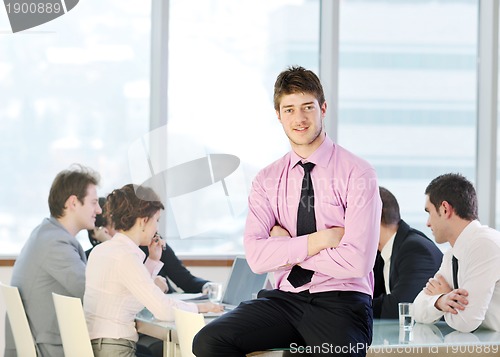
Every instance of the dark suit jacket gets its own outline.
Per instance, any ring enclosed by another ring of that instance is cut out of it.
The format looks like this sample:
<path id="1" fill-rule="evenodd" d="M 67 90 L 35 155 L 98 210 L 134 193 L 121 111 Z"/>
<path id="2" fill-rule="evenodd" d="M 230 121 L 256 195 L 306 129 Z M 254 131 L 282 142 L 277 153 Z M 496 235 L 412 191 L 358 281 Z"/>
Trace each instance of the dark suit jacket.
<path id="1" fill-rule="evenodd" d="M 169 286 L 169 293 L 176 292 L 170 284 L 169 279 L 178 287 L 186 293 L 197 293 L 201 292 L 203 285 L 209 281 L 192 275 L 190 272 L 177 257 L 171 247 L 167 243 L 166 248 L 162 253 L 161 260 L 164 264 L 158 275 L 164 276 L 167 278 L 167 282 Z M 148 255 L 148 248 L 141 246 L 140 248 L 145 252 L 146 256 Z"/>
<path id="2" fill-rule="evenodd" d="M 439 268 L 442 260 L 442 253 L 435 243 L 428 238 L 421 232 L 412 228 L 402 220 L 399 223 L 399 228 L 396 234 L 392 251 L 389 277 L 390 294 L 386 294 L 383 273 L 383 268 L 384 262 L 378 252 L 374 268 L 375 283 L 373 306 L 374 318 L 398 318 L 398 302 L 412 302 L 425 285 L 430 277 L 434 275 Z"/>

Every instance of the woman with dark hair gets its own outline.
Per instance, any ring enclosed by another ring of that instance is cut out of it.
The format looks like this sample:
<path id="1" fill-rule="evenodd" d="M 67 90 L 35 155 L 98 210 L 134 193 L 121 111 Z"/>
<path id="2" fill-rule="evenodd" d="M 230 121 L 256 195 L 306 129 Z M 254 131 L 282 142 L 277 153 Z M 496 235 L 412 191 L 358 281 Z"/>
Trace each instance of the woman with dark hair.
<path id="1" fill-rule="evenodd" d="M 187 269 L 167 242 L 165 243 L 160 259 L 163 265 L 158 274 L 159 276 L 166 279 L 156 282 L 162 289 L 163 285 L 165 293 L 173 293 L 177 292 L 176 287 L 185 293 L 207 293 L 207 285 L 210 281 L 203 278 L 195 276 Z M 106 197 L 99 197 L 99 204 L 102 208 L 102 214 L 96 215 L 95 222 L 95 228 L 88 231 L 88 237 L 92 247 L 85 252 L 88 259 L 90 253 L 96 245 L 108 240 L 116 233 L 113 224 L 105 218 L 106 209 L 105 205 Z M 141 250 L 148 256 L 148 248 L 144 246 L 140 246 Z M 175 285 L 175 287 L 170 283 L 170 279 Z"/>
<path id="2" fill-rule="evenodd" d="M 98 245 L 94 248 L 87 264 L 84 309 L 95 356 L 135 356 L 138 335 L 135 326 L 135 315 L 146 306 L 157 319 L 169 321 L 173 320 L 173 307 L 195 312 L 221 311 L 221 306 L 210 303 L 188 303 L 169 298 L 153 281 L 163 264 L 160 260 L 164 243 L 157 235 L 160 213 L 164 208 L 155 192 L 149 188 L 129 184 L 112 192 L 106 199 L 105 208 L 105 219 L 112 224 L 116 232 L 112 239 Z M 141 245 L 148 246 L 149 255 L 144 263 L 145 255 L 139 247 Z"/>

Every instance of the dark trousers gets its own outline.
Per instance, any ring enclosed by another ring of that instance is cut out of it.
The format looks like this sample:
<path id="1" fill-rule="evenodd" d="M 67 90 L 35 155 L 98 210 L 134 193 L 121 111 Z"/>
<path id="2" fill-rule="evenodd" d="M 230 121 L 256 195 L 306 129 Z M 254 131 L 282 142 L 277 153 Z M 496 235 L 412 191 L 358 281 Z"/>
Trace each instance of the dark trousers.
<path id="1" fill-rule="evenodd" d="M 325 292 L 312 294 L 307 291 L 299 293 L 290 293 L 277 290 L 262 290 L 257 299 L 243 302 L 235 309 L 206 325 L 195 337 L 193 343 L 193 352 L 197 357 L 214 356 L 243 356 L 247 353 L 275 348 L 289 349 L 293 353 L 303 352 L 315 355 L 365 356 L 367 348 L 371 343 L 373 330 L 372 300 L 370 296 L 359 292 Z"/>

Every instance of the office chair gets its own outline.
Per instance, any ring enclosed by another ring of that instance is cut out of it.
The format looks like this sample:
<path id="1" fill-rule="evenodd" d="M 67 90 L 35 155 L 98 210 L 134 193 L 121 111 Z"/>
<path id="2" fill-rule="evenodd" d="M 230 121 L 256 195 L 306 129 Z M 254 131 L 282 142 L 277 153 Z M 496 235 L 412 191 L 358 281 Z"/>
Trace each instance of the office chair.
<path id="1" fill-rule="evenodd" d="M 88 331 L 81 300 L 75 297 L 70 297 L 52 293 L 58 322 L 64 351 L 65 357 L 92 357 L 94 356 Z"/>
<path id="2" fill-rule="evenodd" d="M 35 345 L 30 328 L 23 304 L 17 287 L 6 285 L 0 282 L 0 287 L 6 306 L 7 313 L 15 343 L 18 356 L 36 357 L 36 350 Z"/>
<path id="3" fill-rule="evenodd" d="M 193 339 L 197 332 L 202 329 L 205 325 L 204 317 L 202 314 L 185 311 L 174 308 L 174 312 L 176 329 L 179 342 L 180 351 L 182 357 L 192 357 L 196 356 L 192 353 L 192 347 Z"/>

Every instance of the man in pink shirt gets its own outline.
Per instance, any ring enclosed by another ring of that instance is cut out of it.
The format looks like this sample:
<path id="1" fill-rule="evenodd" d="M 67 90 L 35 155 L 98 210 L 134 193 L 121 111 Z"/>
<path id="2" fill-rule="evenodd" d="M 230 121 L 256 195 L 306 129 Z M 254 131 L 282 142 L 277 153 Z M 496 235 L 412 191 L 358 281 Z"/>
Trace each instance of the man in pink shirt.
<path id="1" fill-rule="evenodd" d="M 381 203 L 376 175 L 371 165 L 333 142 L 325 133 L 324 124 L 327 106 L 319 78 L 312 72 L 301 67 L 291 67 L 278 76 L 274 89 L 274 104 L 277 115 L 290 142 L 292 151 L 259 172 L 254 180 L 249 198 L 249 208 L 244 239 L 247 260 L 255 273 L 274 272 L 276 290 L 262 290 L 257 299 L 246 302 L 205 327 L 195 337 L 193 351 L 198 356 L 242 356 L 253 351 L 287 347 L 292 353 L 303 352 L 315 355 L 330 354 L 364 356 L 372 338 L 372 298 L 374 282 L 372 271 L 378 245 L 381 211 Z"/>

